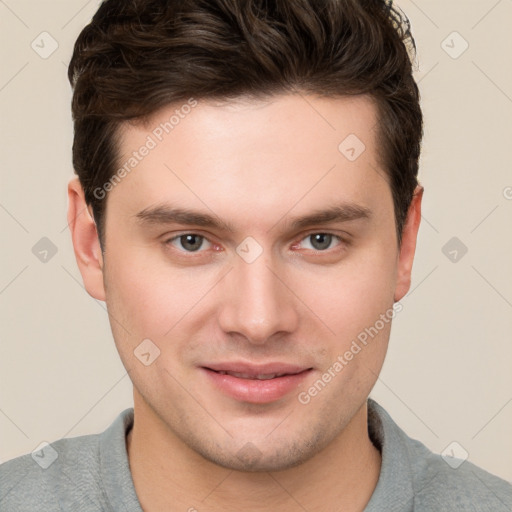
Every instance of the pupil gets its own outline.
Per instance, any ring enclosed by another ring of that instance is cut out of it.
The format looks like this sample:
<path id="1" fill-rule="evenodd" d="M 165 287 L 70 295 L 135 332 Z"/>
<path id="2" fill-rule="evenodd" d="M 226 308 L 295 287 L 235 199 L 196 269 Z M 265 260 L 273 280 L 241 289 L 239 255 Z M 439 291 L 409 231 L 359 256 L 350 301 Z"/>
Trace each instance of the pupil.
<path id="1" fill-rule="evenodd" d="M 313 237 L 313 241 L 312 245 L 318 250 L 320 250 L 328 248 L 330 244 L 332 239 L 332 235 L 328 234 L 319 233 L 319 234 L 312 235 Z"/>

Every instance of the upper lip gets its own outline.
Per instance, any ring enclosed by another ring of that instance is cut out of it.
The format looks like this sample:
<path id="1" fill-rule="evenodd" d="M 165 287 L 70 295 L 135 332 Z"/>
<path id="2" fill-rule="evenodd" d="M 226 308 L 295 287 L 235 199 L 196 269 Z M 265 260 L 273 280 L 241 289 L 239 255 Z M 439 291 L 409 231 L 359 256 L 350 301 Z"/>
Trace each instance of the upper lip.
<path id="1" fill-rule="evenodd" d="M 279 374 L 297 374 L 310 369 L 310 367 L 291 364 L 280 362 L 271 362 L 263 364 L 256 364 L 244 362 L 223 362 L 219 363 L 204 364 L 203 367 L 212 370 L 219 372 L 220 371 L 244 374 L 251 376 Z"/>

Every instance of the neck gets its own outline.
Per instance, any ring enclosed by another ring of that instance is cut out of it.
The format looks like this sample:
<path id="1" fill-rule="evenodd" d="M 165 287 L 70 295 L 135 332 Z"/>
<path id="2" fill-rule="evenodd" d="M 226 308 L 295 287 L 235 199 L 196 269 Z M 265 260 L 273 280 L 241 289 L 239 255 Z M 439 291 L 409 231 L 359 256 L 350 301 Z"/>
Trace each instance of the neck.
<path id="1" fill-rule="evenodd" d="M 368 436 L 366 402 L 340 435 L 324 450 L 300 466 L 277 472 L 240 472 L 221 467 L 203 458 L 184 443 L 171 432 L 135 392 L 134 399 L 135 422 L 127 438 L 128 458 L 136 492 L 144 512 L 203 511 L 263 511 L 288 512 L 300 508 L 313 512 L 328 510 L 342 510 L 346 512 L 363 511 L 370 498 L 379 478 L 381 460 L 380 453 L 374 446 Z"/>

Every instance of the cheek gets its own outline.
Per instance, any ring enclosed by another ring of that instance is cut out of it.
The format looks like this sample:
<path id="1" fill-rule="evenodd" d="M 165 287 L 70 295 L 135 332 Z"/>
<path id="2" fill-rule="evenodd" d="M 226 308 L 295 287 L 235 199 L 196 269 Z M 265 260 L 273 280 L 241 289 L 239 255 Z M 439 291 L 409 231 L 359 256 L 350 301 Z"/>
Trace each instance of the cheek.
<path id="1" fill-rule="evenodd" d="M 178 276 L 164 276 L 161 268 L 147 268 L 144 262 L 140 262 L 135 258 L 127 258 L 116 266 L 107 267 L 106 279 L 108 283 L 107 304 L 111 327 L 117 351 L 135 386 L 144 397 L 150 397 L 153 390 L 162 388 L 162 382 L 166 382 L 165 387 L 171 389 L 178 393 L 179 389 L 171 375 L 179 375 L 181 371 L 177 361 L 181 360 L 180 352 L 185 346 L 179 342 L 189 339 L 188 332 L 184 332 L 190 319 L 193 306 L 199 300 L 195 296 L 200 290 L 191 291 Z"/>
<path id="2" fill-rule="evenodd" d="M 112 326 L 124 340 L 131 339 L 130 345 L 139 343 L 144 338 L 151 339 L 158 343 L 166 339 L 174 338 L 178 330 L 186 329 L 202 309 L 205 303 L 204 298 L 218 279 L 218 271 L 198 268 L 176 268 L 166 263 L 160 251 L 156 248 L 149 249 L 144 247 L 131 250 L 122 255 L 111 250 L 107 261 L 105 274 L 107 293 L 107 302 L 109 311 L 115 319 Z M 126 329 L 115 328 L 121 322 Z"/>
<path id="3" fill-rule="evenodd" d="M 297 293 L 311 309 L 341 341 L 356 335 L 365 328 L 374 324 L 376 320 L 392 306 L 395 283 L 396 268 L 394 254 L 384 246 L 374 245 L 367 250 L 362 251 L 342 262 L 336 267 L 332 267 L 314 275 L 305 272 L 302 276 L 297 276 L 296 283 L 303 283 L 299 289 L 295 286 Z"/>

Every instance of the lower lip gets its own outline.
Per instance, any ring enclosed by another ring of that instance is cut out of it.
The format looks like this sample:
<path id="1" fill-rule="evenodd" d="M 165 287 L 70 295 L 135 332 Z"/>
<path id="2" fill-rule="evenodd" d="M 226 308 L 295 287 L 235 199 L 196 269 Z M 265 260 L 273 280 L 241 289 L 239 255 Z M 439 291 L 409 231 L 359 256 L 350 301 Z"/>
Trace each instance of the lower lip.
<path id="1" fill-rule="evenodd" d="M 226 374 L 221 374 L 207 368 L 201 368 L 218 389 L 236 400 L 258 404 L 269 403 L 280 399 L 298 388 L 309 374 L 312 370 L 306 370 L 297 374 L 283 376 L 265 380 L 249 379 L 245 379 Z"/>

